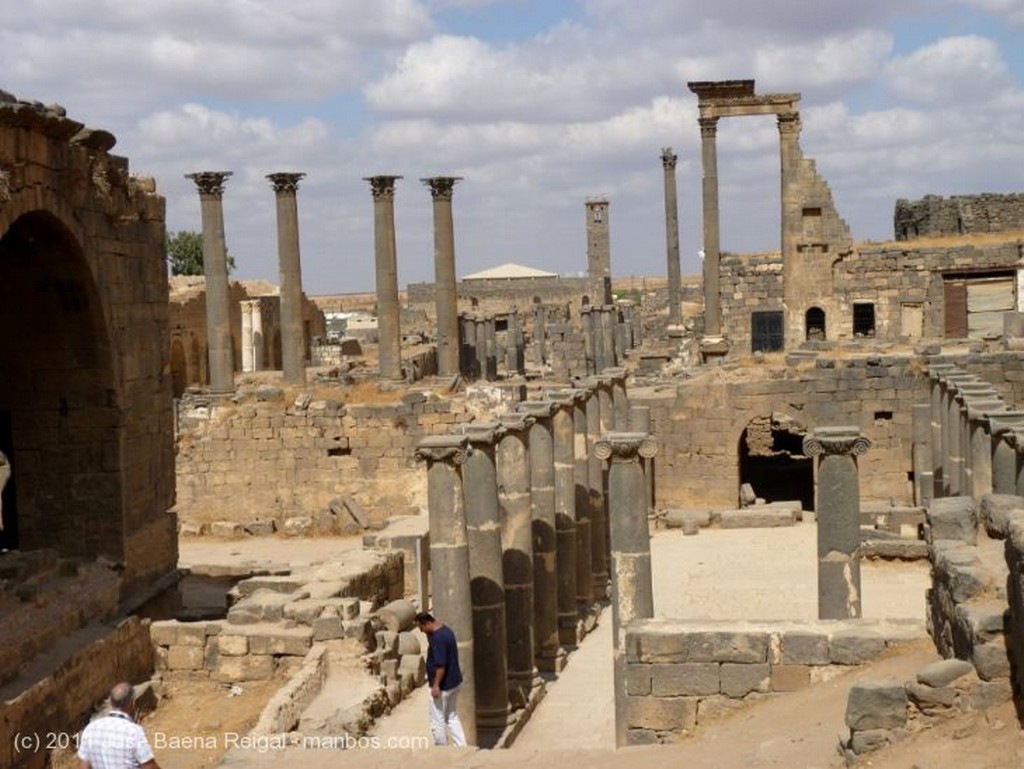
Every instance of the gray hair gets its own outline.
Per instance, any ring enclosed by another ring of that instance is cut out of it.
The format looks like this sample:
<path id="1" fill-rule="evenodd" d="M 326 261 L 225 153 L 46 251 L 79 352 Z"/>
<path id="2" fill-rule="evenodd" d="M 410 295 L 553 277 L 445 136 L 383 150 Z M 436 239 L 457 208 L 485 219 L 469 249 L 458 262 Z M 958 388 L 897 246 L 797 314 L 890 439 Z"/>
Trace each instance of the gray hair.
<path id="1" fill-rule="evenodd" d="M 111 689 L 109 696 L 112 707 L 117 709 L 122 710 L 131 705 L 135 698 L 135 692 L 133 686 L 126 682 L 120 682 Z"/>

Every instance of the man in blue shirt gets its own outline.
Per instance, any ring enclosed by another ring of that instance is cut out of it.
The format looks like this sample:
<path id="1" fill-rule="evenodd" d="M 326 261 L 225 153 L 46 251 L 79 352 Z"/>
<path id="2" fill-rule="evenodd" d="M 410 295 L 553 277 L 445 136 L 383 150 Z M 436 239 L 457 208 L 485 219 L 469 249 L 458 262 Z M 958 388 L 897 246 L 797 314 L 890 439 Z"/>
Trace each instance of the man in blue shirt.
<path id="1" fill-rule="evenodd" d="M 448 735 L 450 731 L 452 746 L 466 746 L 466 740 L 463 728 L 457 712 L 457 698 L 463 679 L 459 662 L 457 642 L 454 632 L 427 612 L 421 612 L 414 617 L 417 625 L 428 637 L 428 647 L 426 661 L 427 679 L 431 689 L 429 703 L 431 730 L 435 745 L 449 745 Z"/>

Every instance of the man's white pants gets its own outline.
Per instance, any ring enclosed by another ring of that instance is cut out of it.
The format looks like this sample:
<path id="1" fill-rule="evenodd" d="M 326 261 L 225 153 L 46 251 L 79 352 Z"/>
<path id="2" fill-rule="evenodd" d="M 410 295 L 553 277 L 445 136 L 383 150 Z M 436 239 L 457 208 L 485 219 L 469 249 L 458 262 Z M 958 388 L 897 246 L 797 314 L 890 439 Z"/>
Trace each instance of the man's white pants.
<path id="1" fill-rule="evenodd" d="M 451 744 L 457 746 L 466 746 L 466 740 L 462 725 L 457 712 L 458 694 L 461 688 L 461 684 L 450 691 L 442 691 L 440 697 L 436 698 L 432 696 L 428 697 L 428 703 L 432 736 L 435 745 L 449 745 L 448 731 L 451 735 Z"/>

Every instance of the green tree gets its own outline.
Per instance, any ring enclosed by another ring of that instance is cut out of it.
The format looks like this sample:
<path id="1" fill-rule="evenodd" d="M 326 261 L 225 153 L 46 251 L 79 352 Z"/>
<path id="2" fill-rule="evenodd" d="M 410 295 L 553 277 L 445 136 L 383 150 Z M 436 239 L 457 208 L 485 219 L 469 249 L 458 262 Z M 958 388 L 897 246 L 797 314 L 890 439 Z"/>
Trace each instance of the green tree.
<path id="1" fill-rule="evenodd" d="M 204 275 L 203 246 L 203 240 L 201 232 L 182 230 L 168 234 L 167 241 L 167 257 L 172 275 Z M 229 275 L 234 269 L 235 265 L 233 257 L 227 253 L 227 267 Z"/>

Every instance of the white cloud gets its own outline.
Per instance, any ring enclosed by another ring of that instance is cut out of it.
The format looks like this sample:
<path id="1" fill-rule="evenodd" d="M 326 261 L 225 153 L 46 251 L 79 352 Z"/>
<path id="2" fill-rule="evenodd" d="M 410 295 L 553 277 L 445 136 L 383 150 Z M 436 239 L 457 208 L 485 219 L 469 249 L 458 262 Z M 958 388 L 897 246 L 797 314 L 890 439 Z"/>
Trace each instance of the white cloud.
<path id="1" fill-rule="evenodd" d="M 921 48 L 907 56 L 894 58 L 886 69 L 889 84 L 900 98 L 921 103 L 940 105 L 951 101 L 966 105 L 989 100 L 995 94 L 1012 86 L 1013 82 L 997 44 L 992 40 L 974 35 L 943 38 Z"/>
<path id="2" fill-rule="evenodd" d="M 965 5 L 972 6 L 979 8 L 990 13 L 1001 15 L 1008 19 L 1011 23 L 1018 24 L 1024 24 L 1024 5 L 1018 0 L 961 0 Z"/>

